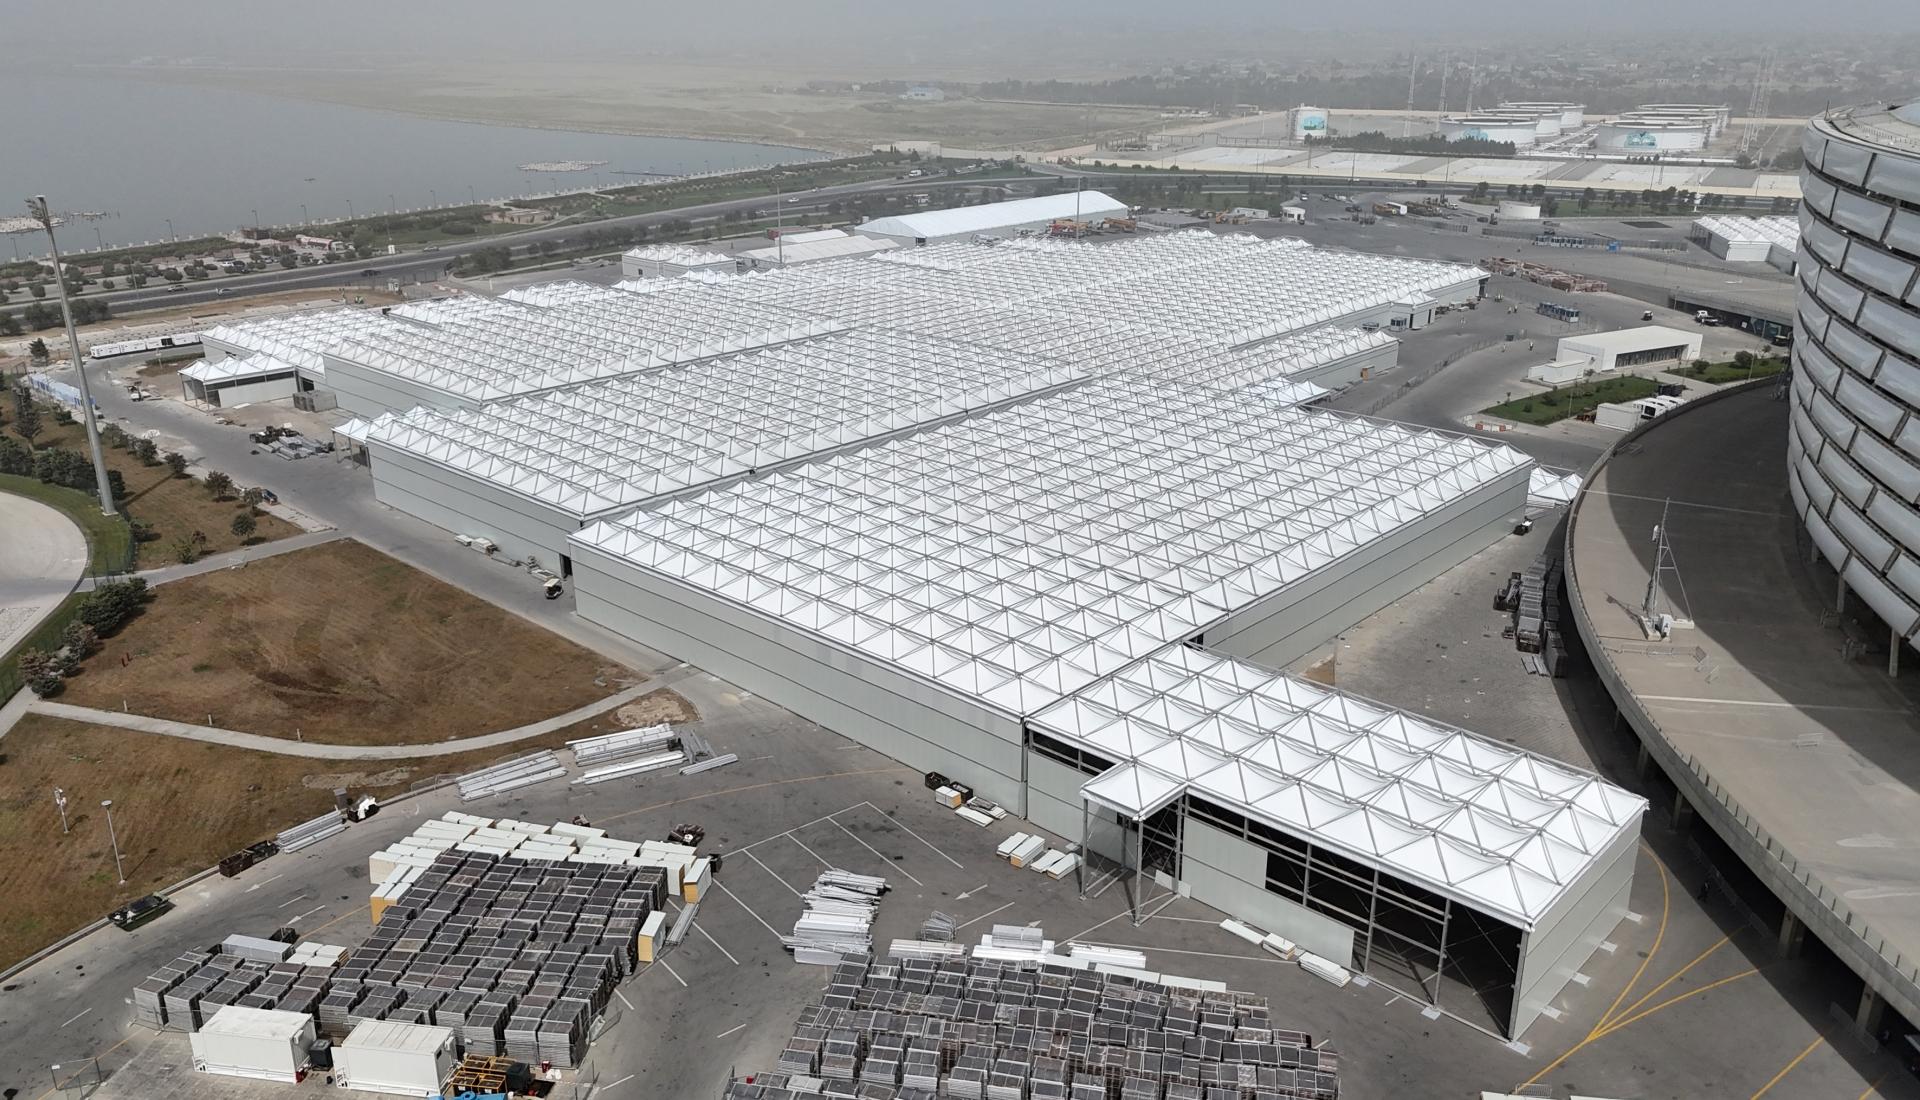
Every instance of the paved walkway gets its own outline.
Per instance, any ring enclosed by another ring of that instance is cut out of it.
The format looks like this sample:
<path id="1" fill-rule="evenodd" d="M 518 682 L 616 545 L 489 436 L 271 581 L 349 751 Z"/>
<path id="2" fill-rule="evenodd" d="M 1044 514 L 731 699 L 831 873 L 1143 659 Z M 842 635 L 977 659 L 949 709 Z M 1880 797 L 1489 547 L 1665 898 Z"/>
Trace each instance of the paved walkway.
<path id="1" fill-rule="evenodd" d="M 191 564 L 175 565 L 139 571 L 136 575 L 154 585 L 215 572 L 225 569 L 243 567 L 250 562 L 336 541 L 348 537 L 344 532 L 328 529 L 299 534 L 287 538 L 209 556 Z M 83 591 L 91 590 L 97 582 L 94 578 L 87 578 L 80 586 Z"/>
<path id="2" fill-rule="evenodd" d="M 665 685 L 656 678 L 577 709 L 547 719 L 503 731 L 456 740 L 422 744 L 367 746 L 330 744 L 292 740 L 43 700 L 29 701 L 24 711 L 80 722 L 117 727 L 288 756 L 336 760 L 396 760 L 446 756 L 479 749 L 507 746 L 553 731 L 619 707 Z"/>
<path id="3" fill-rule="evenodd" d="M 0 652 L 5 652 L 34 629 L 65 599 L 88 566 L 89 553 L 83 532 L 56 508 L 22 496 L 0 492 L 0 592 Z"/>

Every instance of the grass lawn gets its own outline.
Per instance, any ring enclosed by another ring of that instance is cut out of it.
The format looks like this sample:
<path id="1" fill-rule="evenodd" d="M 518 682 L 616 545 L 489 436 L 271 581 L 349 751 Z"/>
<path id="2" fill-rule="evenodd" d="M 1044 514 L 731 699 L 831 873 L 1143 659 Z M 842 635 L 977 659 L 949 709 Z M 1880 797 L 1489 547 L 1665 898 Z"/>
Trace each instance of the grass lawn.
<path id="1" fill-rule="evenodd" d="M 1544 394 L 1526 396 L 1486 408 L 1483 412 L 1487 415 L 1534 425 L 1545 425 L 1591 411 L 1599 404 L 1634 400 L 1654 395 L 1659 387 L 1653 380 L 1634 376 L 1622 376 L 1589 383 L 1578 383 Z"/>
<path id="2" fill-rule="evenodd" d="M 1716 385 L 1740 382 L 1753 378 L 1769 377 L 1780 373 L 1786 368 L 1786 360 L 1778 358 L 1762 358 L 1756 360 L 1750 368 L 1740 367 L 1731 362 L 1714 362 L 1673 369 L 1670 373 Z"/>
<path id="3" fill-rule="evenodd" d="M 0 491 L 26 497 L 54 507 L 68 516 L 82 529 L 90 549 L 90 568 L 96 572 L 113 572 L 123 567 L 127 559 L 131 537 L 131 531 L 122 517 L 103 515 L 96 495 L 40 481 L 36 478 L 20 475 L 0 474 Z"/>
<path id="4" fill-rule="evenodd" d="M 211 865 L 234 850 L 327 811 L 335 786 L 386 798 L 437 777 L 468 772 L 537 748 L 560 746 L 565 739 L 553 733 L 508 747 L 413 761 L 326 761 L 251 752 L 163 736 L 28 715 L 0 742 L 0 952 L 0 966 L 6 966 L 108 912 L 120 902 L 163 888 Z M 121 840 L 127 886 L 118 886 L 100 800 L 114 800 L 114 825 Z M 68 794 L 71 832 L 63 836 L 50 792 L 58 785 Z"/>
<path id="5" fill-rule="evenodd" d="M 523 619 L 355 542 L 342 540 L 159 586 L 142 614 L 105 643 L 68 684 L 61 701 L 155 716 L 217 726 L 272 736 L 348 744 L 419 744 L 489 733 L 554 716 L 613 694 L 640 677 Z"/>
<path id="6" fill-rule="evenodd" d="M 141 545 L 141 568 L 154 568 L 176 562 L 175 542 L 200 531 L 207 539 L 200 549 L 202 556 L 240 548 L 244 542 L 230 533 L 231 520 L 244 509 L 239 500 L 214 501 L 200 480 L 189 477 L 175 478 L 164 464 L 145 466 L 128 451 L 108 446 L 103 442 L 103 454 L 109 469 L 120 471 L 129 495 L 125 509 L 134 519 L 153 526 L 157 538 Z M 61 448 L 86 454 L 85 428 L 80 424 L 55 424 L 50 407 L 42 406 L 42 430 L 34 439 L 34 449 Z M 300 528 L 278 517 L 262 513 L 256 516 L 256 530 L 244 544 L 255 544 L 299 534 Z M 97 503 L 88 506 L 97 514 Z M 7 430 L 11 434 L 13 426 L 10 419 Z"/>

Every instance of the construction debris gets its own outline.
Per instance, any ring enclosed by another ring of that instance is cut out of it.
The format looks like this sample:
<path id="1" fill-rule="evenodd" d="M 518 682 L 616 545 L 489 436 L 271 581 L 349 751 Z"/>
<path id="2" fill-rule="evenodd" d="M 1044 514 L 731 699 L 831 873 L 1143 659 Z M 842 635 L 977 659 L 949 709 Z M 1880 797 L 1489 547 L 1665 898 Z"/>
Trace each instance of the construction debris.
<path id="1" fill-rule="evenodd" d="M 810 889 L 802 896 L 803 912 L 795 923 L 793 935 L 782 939 L 797 962 L 830 965 L 837 964 L 843 957 L 871 955 L 872 949 L 872 925 L 881 897 L 889 888 L 883 878 L 853 874 L 835 868 L 820 873 Z"/>
<path id="2" fill-rule="evenodd" d="M 340 813 L 336 810 L 297 825 L 278 834 L 275 842 L 281 852 L 293 852 L 337 834 L 345 830 L 346 825 Z"/>

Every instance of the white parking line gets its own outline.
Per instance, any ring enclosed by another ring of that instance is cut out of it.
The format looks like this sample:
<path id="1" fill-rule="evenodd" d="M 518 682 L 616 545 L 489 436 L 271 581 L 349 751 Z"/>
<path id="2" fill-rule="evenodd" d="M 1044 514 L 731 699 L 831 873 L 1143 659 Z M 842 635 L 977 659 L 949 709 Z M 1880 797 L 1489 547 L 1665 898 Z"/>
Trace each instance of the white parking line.
<path id="1" fill-rule="evenodd" d="M 80 1019 L 92 1013 L 93 1009 L 84 1009 L 60 1025 L 63 1028 Z"/>
<path id="2" fill-rule="evenodd" d="M 589 1091 L 589 1097 L 597 1096 L 606 1091 L 609 1091 L 633 1079 L 635 1075 L 631 1074 L 607 1084 L 597 1086 Z"/>
<path id="3" fill-rule="evenodd" d="M 744 1029 L 747 1025 L 744 1023 L 717 1035 L 716 1034 L 715 1039 L 721 1039 L 736 1033 Z"/>
<path id="4" fill-rule="evenodd" d="M 289 923 L 295 923 L 313 914 L 322 912 L 327 908 L 324 904 L 296 916 L 289 918 Z"/>
<path id="5" fill-rule="evenodd" d="M 832 864 L 821 856 L 811 848 L 801 841 L 790 831 L 783 835 L 792 840 L 825 866 L 832 868 Z"/>
<path id="6" fill-rule="evenodd" d="M 809 827 L 820 822 L 825 821 L 838 814 L 848 812 L 859 807 L 863 803 L 856 803 L 830 814 L 820 817 L 781 833 L 777 833 L 732 850 L 733 851 L 745 851 L 784 837 L 795 831 Z"/>
<path id="7" fill-rule="evenodd" d="M 739 960 L 696 922 L 693 929 L 697 931 L 718 949 L 736 966 L 740 965 Z"/>
<path id="8" fill-rule="evenodd" d="M 666 969 L 669 974 L 685 988 L 689 987 L 687 982 L 676 973 L 671 966 L 661 959 L 660 965 Z"/>
<path id="9" fill-rule="evenodd" d="M 303 893 L 287 900 L 279 904 L 276 908 L 283 908 L 302 900 L 306 900 L 313 895 Z"/>
<path id="10" fill-rule="evenodd" d="M 1128 916 L 1129 912 L 1123 909 L 1122 911 L 1077 934 L 1059 942 L 1079 941 L 1092 932 L 1113 922 Z M 1178 899 L 1178 894 L 1169 894 L 1160 908 L 1163 909 L 1169 906 Z M 1153 914 L 1148 914 L 1149 919 Z"/>
<path id="11" fill-rule="evenodd" d="M 918 885 L 924 886 L 923 882 L 906 870 L 904 866 L 891 860 L 835 820 L 833 823 L 851 838 L 874 854 L 886 867 L 899 870 L 903 874 Z"/>
<path id="12" fill-rule="evenodd" d="M 782 939 L 781 934 L 769 924 L 755 911 L 745 903 L 726 886 L 716 879 L 713 884 L 730 897 L 767 929 L 777 939 Z"/>
<path id="13" fill-rule="evenodd" d="M 1014 902 L 1008 902 L 990 911 L 956 926 L 956 931 L 967 927 L 994 915 L 1017 903 Z"/>
<path id="14" fill-rule="evenodd" d="M 888 815 L 870 802 L 865 802 L 864 805 L 887 819 L 891 823 L 897 825 L 902 829 L 938 854 L 958 869 L 965 869 L 963 865 L 923 838 L 897 819 Z"/>
<path id="15" fill-rule="evenodd" d="M 624 995 L 620 990 L 616 989 L 616 994 L 622 1002 L 630 1010 L 636 1010 L 630 1001 Z"/>
<path id="16" fill-rule="evenodd" d="M 758 865 L 784 887 L 797 897 L 801 896 L 800 892 L 795 889 L 769 867 L 750 852 L 740 851 Z"/>

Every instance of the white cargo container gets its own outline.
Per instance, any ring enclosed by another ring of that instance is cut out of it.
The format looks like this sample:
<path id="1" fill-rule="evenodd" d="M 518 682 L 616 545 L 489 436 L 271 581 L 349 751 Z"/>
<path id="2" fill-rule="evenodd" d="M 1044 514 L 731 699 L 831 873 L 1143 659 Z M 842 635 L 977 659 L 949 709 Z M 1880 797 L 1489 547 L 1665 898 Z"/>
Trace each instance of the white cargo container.
<path id="1" fill-rule="evenodd" d="M 188 1035 L 197 1072 L 289 1083 L 297 1082 L 307 1062 L 308 1050 L 316 1035 L 314 1017 L 301 1013 L 229 1005 L 221 1007 L 199 1030 Z"/>
<path id="2" fill-rule="evenodd" d="M 455 1034 L 447 1028 L 369 1019 L 356 1026 L 344 1044 L 334 1050 L 336 1085 L 348 1089 L 425 1097 L 438 1094 L 455 1067 Z"/>

